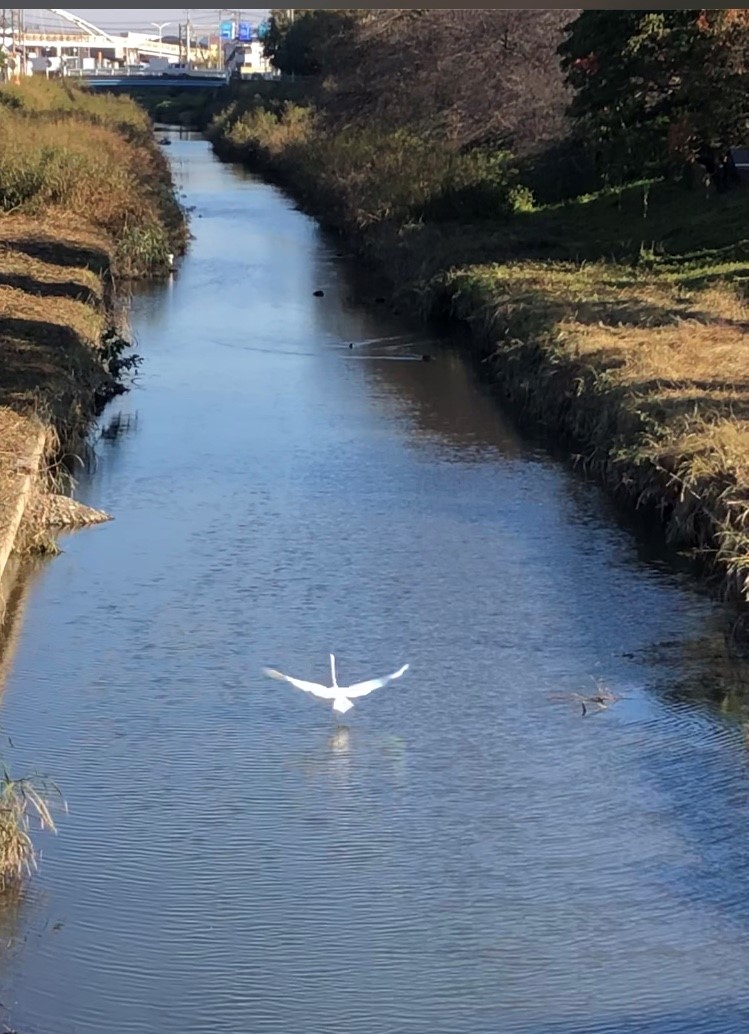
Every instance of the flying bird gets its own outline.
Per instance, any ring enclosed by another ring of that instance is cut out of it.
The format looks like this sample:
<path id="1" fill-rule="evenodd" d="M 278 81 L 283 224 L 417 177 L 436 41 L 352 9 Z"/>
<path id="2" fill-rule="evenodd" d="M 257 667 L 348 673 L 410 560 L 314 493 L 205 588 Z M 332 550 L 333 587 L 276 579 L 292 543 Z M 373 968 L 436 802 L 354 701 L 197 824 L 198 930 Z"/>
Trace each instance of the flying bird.
<path id="1" fill-rule="evenodd" d="M 348 686 L 339 686 L 337 681 L 335 656 L 330 654 L 332 686 L 328 686 L 298 679 L 288 676 L 274 669 L 263 669 L 265 675 L 275 679 L 287 682 L 302 691 L 324 700 L 333 700 L 333 710 L 341 714 L 348 712 L 354 706 L 351 700 L 365 696 L 399 678 L 408 670 L 410 665 L 406 664 L 397 671 L 386 676 L 365 681 Z"/>

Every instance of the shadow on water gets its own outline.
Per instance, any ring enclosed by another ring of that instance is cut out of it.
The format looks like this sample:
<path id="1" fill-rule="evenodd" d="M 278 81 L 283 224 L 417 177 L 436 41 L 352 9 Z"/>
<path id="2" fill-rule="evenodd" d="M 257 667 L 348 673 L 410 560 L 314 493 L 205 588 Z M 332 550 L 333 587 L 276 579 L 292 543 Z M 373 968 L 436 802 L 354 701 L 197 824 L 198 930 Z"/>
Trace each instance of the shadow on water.
<path id="1" fill-rule="evenodd" d="M 124 437 L 136 433 L 138 428 L 138 414 L 125 413 L 120 409 L 105 420 L 101 425 L 99 433 L 99 437 L 102 441 L 109 442 L 115 442 Z"/>
<path id="2" fill-rule="evenodd" d="M 32 591 L 48 566 L 48 560 L 21 559 L 11 557 L 0 584 L 0 697 L 4 691 L 8 673 L 14 662 L 15 651 L 22 631 L 25 614 Z"/>

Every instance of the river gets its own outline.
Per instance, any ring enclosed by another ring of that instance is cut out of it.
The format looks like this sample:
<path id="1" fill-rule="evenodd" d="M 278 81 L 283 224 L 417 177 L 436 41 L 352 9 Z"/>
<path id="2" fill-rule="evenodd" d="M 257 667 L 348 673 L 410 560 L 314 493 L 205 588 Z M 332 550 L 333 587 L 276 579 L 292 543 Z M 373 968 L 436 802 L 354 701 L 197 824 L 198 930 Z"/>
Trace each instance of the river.
<path id="1" fill-rule="evenodd" d="M 80 498 L 115 515 L 115 522 L 64 539 L 64 555 L 26 575 L 12 656 L 7 656 L 2 718 L 13 772 L 41 769 L 60 783 L 70 807 L 57 836 L 41 835 L 41 871 L 0 914 L 0 995 L 7 1023 L 23 1034 L 584 1034 L 737 1034 L 749 1025 L 749 778 L 743 727 L 747 671 L 722 648 L 726 614 L 619 519 L 597 489 L 519 434 L 455 348 L 415 331 L 381 304 L 318 227 L 276 188 L 214 159 L 205 141 L 175 136 L 170 152 L 196 238 L 173 280 L 136 293 L 131 320 L 144 364 L 138 387 L 107 410 L 93 468 L 80 480 Z M 330 708 L 262 675 L 264 665 L 323 681 L 332 649 L 344 682 L 412 665 L 402 680 L 361 701 L 338 728 Z M 595 692 L 594 676 L 621 698 L 611 708 L 584 716 L 571 694 Z"/>

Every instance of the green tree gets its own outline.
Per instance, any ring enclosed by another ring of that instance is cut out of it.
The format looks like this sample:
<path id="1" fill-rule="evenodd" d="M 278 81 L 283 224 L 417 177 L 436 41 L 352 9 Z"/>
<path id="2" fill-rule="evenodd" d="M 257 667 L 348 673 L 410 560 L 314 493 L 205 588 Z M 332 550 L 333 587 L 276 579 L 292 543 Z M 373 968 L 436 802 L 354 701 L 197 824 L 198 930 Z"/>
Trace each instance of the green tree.
<path id="1" fill-rule="evenodd" d="M 294 10 L 275 9 L 270 11 L 267 31 L 263 41 L 264 49 L 264 55 L 275 65 L 279 50 L 293 20 Z"/>
<path id="2" fill-rule="evenodd" d="M 617 180 L 672 171 L 700 162 L 717 175 L 731 146 L 745 141 L 749 122 L 749 12 L 742 10 L 630 11 L 587 11 L 583 11 L 567 30 L 567 38 L 559 48 L 566 79 L 574 94 L 569 110 L 583 139 L 595 149 L 607 177 Z"/>
<path id="3" fill-rule="evenodd" d="M 353 27 L 359 16 L 359 12 L 343 10 L 279 10 L 271 11 L 268 32 L 264 43 L 265 54 L 281 73 L 305 76 L 318 75 L 326 71 L 326 61 L 329 49 L 332 43 Z"/>

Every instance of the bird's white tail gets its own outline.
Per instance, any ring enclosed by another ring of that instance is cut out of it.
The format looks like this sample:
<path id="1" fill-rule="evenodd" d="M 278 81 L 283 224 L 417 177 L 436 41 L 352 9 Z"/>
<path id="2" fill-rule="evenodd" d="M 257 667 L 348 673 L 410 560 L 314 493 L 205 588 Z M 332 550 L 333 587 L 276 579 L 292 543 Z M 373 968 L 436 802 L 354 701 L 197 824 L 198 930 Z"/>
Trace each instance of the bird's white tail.
<path id="1" fill-rule="evenodd" d="M 339 713 L 344 714 L 355 706 L 345 697 L 339 697 L 334 700 L 333 706 L 333 710 Z"/>

